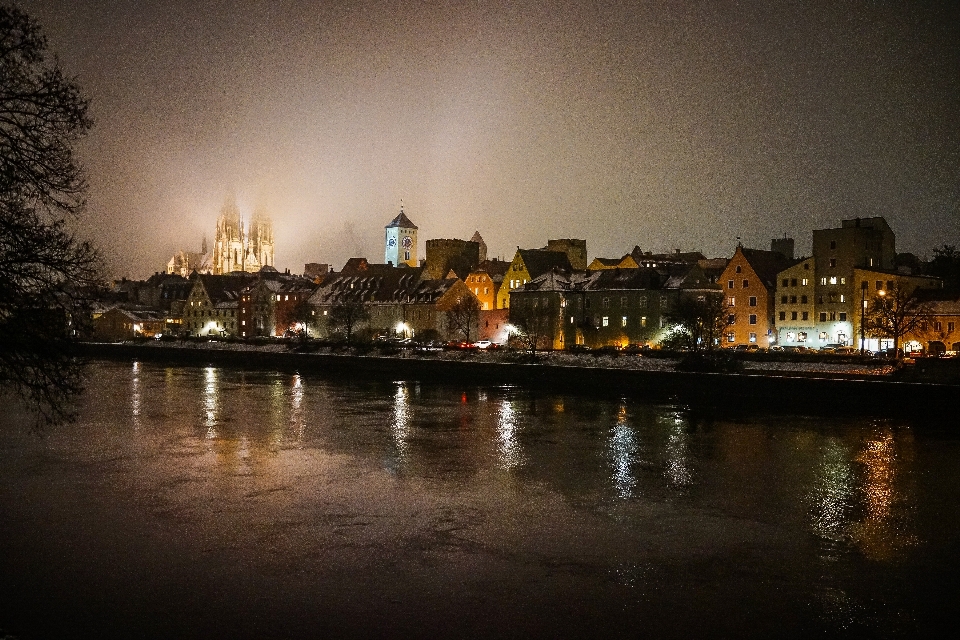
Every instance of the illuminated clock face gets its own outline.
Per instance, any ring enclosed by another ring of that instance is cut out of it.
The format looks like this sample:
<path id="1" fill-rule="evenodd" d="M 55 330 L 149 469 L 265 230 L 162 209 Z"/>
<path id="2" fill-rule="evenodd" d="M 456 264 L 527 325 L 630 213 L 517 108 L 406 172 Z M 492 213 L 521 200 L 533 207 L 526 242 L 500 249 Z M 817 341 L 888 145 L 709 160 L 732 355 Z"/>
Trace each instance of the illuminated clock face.
<path id="1" fill-rule="evenodd" d="M 396 246 L 397 243 L 396 238 L 392 237 L 388 239 L 387 244 L 388 246 L 392 247 Z"/>
<path id="2" fill-rule="evenodd" d="M 402 239 L 402 244 L 403 248 L 408 249 L 412 246 L 412 239 L 408 236 L 407 236 Z"/>

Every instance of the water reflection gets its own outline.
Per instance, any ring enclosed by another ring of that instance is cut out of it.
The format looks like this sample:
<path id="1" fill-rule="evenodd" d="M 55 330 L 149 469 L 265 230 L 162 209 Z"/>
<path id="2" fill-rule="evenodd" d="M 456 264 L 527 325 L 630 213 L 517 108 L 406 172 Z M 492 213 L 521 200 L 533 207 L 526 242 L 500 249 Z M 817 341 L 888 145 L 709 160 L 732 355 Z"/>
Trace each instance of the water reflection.
<path id="1" fill-rule="evenodd" d="M 498 466 L 502 469 L 509 470 L 519 466 L 524 462 L 521 448 L 516 436 L 517 430 L 517 413 L 512 400 L 504 399 L 499 403 L 497 419 L 498 455 Z"/>
<path id="2" fill-rule="evenodd" d="M 141 363 L 137 361 L 133 361 L 131 369 L 131 396 L 130 405 L 132 421 L 134 429 L 139 429 L 141 425 L 140 417 L 142 408 L 141 385 Z"/>
<path id="3" fill-rule="evenodd" d="M 616 423 L 612 430 L 609 445 L 609 456 L 612 468 L 612 479 L 613 487 L 618 497 L 626 499 L 632 497 L 637 481 L 632 471 L 632 464 L 638 449 L 636 442 L 635 432 L 628 423 L 626 406 L 622 403 L 617 410 Z"/>
<path id="4" fill-rule="evenodd" d="M 302 442 L 304 437 L 305 421 L 303 413 L 303 403 L 304 395 L 303 380 L 299 374 L 294 374 L 292 381 L 292 386 L 290 408 L 290 424 L 294 435 L 297 442 Z"/>
<path id="5" fill-rule="evenodd" d="M 407 440 L 409 436 L 411 417 L 411 413 L 408 388 L 406 382 L 397 382 L 395 392 L 393 396 L 393 408 L 391 426 L 395 456 L 396 468 L 401 468 L 408 463 L 409 453 Z"/>
<path id="6" fill-rule="evenodd" d="M 666 459 L 666 465 L 665 474 L 671 484 L 677 487 L 683 487 L 693 483 L 693 475 L 690 469 L 688 450 L 689 444 L 689 435 L 685 432 L 686 421 L 680 413 L 667 417 L 668 437 L 665 449 Z"/>
<path id="7" fill-rule="evenodd" d="M 217 437 L 216 427 L 218 423 L 219 403 L 219 370 L 213 367 L 208 367 L 204 369 L 204 383 L 202 395 L 203 413 L 203 424 L 206 428 L 206 438 L 212 439 Z"/>
<path id="8" fill-rule="evenodd" d="M 835 541 L 841 541 L 846 537 L 849 513 L 854 492 L 854 480 L 848 452 L 838 438 L 828 438 L 822 448 L 816 475 L 817 479 L 813 488 L 812 528 L 814 533 L 823 538 Z"/>

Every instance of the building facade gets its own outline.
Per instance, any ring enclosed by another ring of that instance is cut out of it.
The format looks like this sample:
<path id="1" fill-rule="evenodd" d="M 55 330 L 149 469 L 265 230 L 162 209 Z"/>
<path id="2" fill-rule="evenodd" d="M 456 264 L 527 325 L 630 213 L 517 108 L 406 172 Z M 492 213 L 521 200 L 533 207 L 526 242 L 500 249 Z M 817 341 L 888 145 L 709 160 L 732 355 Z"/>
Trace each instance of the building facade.
<path id="1" fill-rule="evenodd" d="M 384 262 L 389 265 L 396 266 L 405 265 L 411 267 L 418 267 L 417 245 L 417 227 L 406 215 L 401 207 L 400 213 L 389 223 L 385 227 L 385 254 Z"/>
<path id="2" fill-rule="evenodd" d="M 738 246 L 719 279 L 723 289 L 728 312 L 724 346 L 748 345 L 755 344 L 765 349 L 777 342 L 775 298 L 778 274 L 789 266 L 791 261 L 780 252 L 751 249 Z"/>

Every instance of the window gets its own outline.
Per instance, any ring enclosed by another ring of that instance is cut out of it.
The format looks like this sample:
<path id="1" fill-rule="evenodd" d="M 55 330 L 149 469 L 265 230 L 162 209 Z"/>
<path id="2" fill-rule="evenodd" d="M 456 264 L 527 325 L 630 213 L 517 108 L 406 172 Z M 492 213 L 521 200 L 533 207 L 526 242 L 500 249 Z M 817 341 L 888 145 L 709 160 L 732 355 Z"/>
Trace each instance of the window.
<path id="1" fill-rule="evenodd" d="M 735 297 L 732 297 L 732 296 L 728 298 L 728 306 L 732 307 L 735 306 Z"/>
<path id="2" fill-rule="evenodd" d="M 821 280 L 821 285 L 826 285 L 827 283 L 827 279 L 826 277 L 822 277 Z"/>
<path id="3" fill-rule="evenodd" d="M 844 294 L 840 294 L 839 299 L 841 303 L 845 302 L 845 296 Z"/>
<path id="4" fill-rule="evenodd" d="M 830 311 L 832 312 L 829 312 L 830 317 L 830 321 L 836 321 L 836 312 L 834 311 Z"/>
<path id="5" fill-rule="evenodd" d="M 727 341 L 731 343 L 735 341 L 735 335 L 732 333 L 728 333 L 726 337 L 727 337 Z"/>
<path id="6" fill-rule="evenodd" d="M 782 311 L 780 312 L 779 313 L 779 320 L 781 321 L 785 321 L 786 319 L 786 312 Z"/>
<path id="7" fill-rule="evenodd" d="M 845 277 L 840 277 L 840 284 L 843 285 L 845 284 Z"/>
<path id="8" fill-rule="evenodd" d="M 796 287 L 797 285 L 797 280 L 798 279 L 795 278 L 791 279 L 791 285 L 792 287 Z"/>
<path id="9" fill-rule="evenodd" d="M 757 322 L 757 315 L 752 313 L 749 317 L 749 324 L 753 325 L 758 323 Z"/>
<path id="10" fill-rule="evenodd" d="M 829 258 L 829 265 L 831 268 L 835 268 L 837 264 L 837 260 L 835 258 L 831 258 L 830 260 Z"/>
<path id="11" fill-rule="evenodd" d="M 781 302 L 782 304 L 786 304 L 788 301 L 788 296 L 784 295 L 785 296 L 781 296 Z"/>
<path id="12" fill-rule="evenodd" d="M 830 249 L 836 249 L 836 245 L 837 246 L 835 239 L 830 242 Z"/>
<path id="13" fill-rule="evenodd" d="M 846 312 L 840 312 L 839 315 L 839 320 L 842 321 L 846 321 L 847 317 L 847 316 Z"/>
<path id="14" fill-rule="evenodd" d="M 801 282 L 802 282 L 802 286 L 808 286 L 808 279 L 804 278 Z"/>
<path id="15" fill-rule="evenodd" d="M 574 317 L 572 316 L 570 316 L 570 324 L 574 324 Z"/>
<path id="16" fill-rule="evenodd" d="M 727 324 L 730 325 L 735 324 L 735 315 L 733 314 L 729 314 L 727 318 Z"/>
<path id="17" fill-rule="evenodd" d="M 953 322 L 948 322 L 948 332 L 953 332 L 955 329 L 955 323 Z"/>
<path id="18" fill-rule="evenodd" d="M 798 332 L 797 337 L 797 341 L 800 342 L 805 342 L 807 338 L 807 336 L 806 332 Z"/>
<path id="19" fill-rule="evenodd" d="M 792 312 L 791 313 L 791 320 L 795 320 L 794 321 L 798 319 L 798 312 L 794 311 Z"/>
<path id="20" fill-rule="evenodd" d="M 641 317 L 641 327 L 646 327 L 647 325 L 647 317 Z"/>
<path id="21" fill-rule="evenodd" d="M 606 297 L 602 299 L 602 304 L 603 308 L 609 308 L 610 306 L 610 299 Z"/>
<path id="22" fill-rule="evenodd" d="M 745 279 L 743 281 L 743 288 L 748 288 L 749 286 L 749 280 Z"/>
<path id="23" fill-rule="evenodd" d="M 754 307 L 758 306 L 757 305 L 757 297 L 755 296 L 750 296 L 748 302 L 749 306 Z"/>
<path id="24" fill-rule="evenodd" d="M 790 281 L 786 278 L 785 277 L 782 281 L 782 285 L 783 287 L 787 287 L 789 282 Z"/>
<path id="25" fill-rule="evenodd" d="M 794 296 L 790 296 L 790 303 L 792 304 L 796 304 L 797 302 L 797 296 L 793 295 Z"/>
<path id="26" fill-rule="evenodd" d="M 755 343 L 757 339 L 757 337 L 756 333 L 752 333 L 752 331 L 749 335 L 749 340 L 751 343 Z"/>
<path id="27" fill-rule="evenodd" d="M 733 289 L 734 287 L 734 280 L 728 280 L 728 287 L 729 289 Z"/>
<path id="28" fill-rule="evenodd" d="M 819 315 L 820 322 L 826 322 L 827 320 L 827 315 L 825 312 L 821 312 Z"/>
<path id="29" fill-rule="evenodd" d="M 837 277 L 835 276 L 833 276 L 829 278 L 829 284 L 834 285 L 838 284 L 837 283 Z"/>
<path id="30" fill-rule="evenodd" d="M 627 298 L 625 297 L 621 297 L 620 300 L 620 304 L 621 308 L 626 308 L 627 306 Z"/>
<path id="31" fill-rule="evenodd" d="M 621 322 L 621 326 L 624 327 L 628 326 L 627 325 L 627 316 L 622 316 Z"/>
<path id="32" fill-rule="evenodd" d="M 742 267 L 739 265 L 737 265 L 735 269 L 735 272 L 739 274 L 742 270 Z"/>
<path id="33" fill-rule="evenodd" d="M 808 302 L 808 298 L 806 295 L 802 295 L 801 298 L 801 303 L 803 304 L 807 304 Z"/>
<path id="34" fill-rule="evenodd" d="M 876 290 L 878 290 L 878 291 L 883 289 L 883 282 L 881 281 L 876 281 L 875 286 Z"/>
<path id="35" fill-rule="evenodd" d="M 809 320 L 809 312 L 805 311 L 803 311 L 802 314 L 802 320 L 806 321 Z"/>
<path id="36" fill-rule="evenodd" d="M 602 318 L 602 326 L 606 327 L 609 326 L 609 317 L 605 316 L 603 317 Z"/>
<path id="37" fill-rule="evenodd" d="M 638 306 L 641 308 L 646 308 L 647 304 L 647 297 L 645 296 L 640 296 L 638 300 Z"/>

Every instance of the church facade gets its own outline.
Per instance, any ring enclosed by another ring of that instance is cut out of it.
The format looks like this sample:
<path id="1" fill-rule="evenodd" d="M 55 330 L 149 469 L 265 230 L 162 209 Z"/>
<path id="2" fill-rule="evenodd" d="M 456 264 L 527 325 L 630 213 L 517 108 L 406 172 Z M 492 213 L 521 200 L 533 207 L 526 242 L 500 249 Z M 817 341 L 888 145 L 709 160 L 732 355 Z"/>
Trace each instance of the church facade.
<path id="1" fill-rule="evenodd" d="M 167 264 L 167 273 L 176 273 L 186 278 L 194 271 L 207 274 L 222 275 L 238 272 L 256 273 L 263 267 L 274 267 L 274 239 L 272 223 L 268 216 L 260 209 L 256 210 L 248 228 L 244 229 L 239 208 L 234 199 L 230 197 L 224 205 L 218 218 L 212 254 L 208 253 L 207 243 L 205 238 L 200 253 L 179 251 Z"/>

